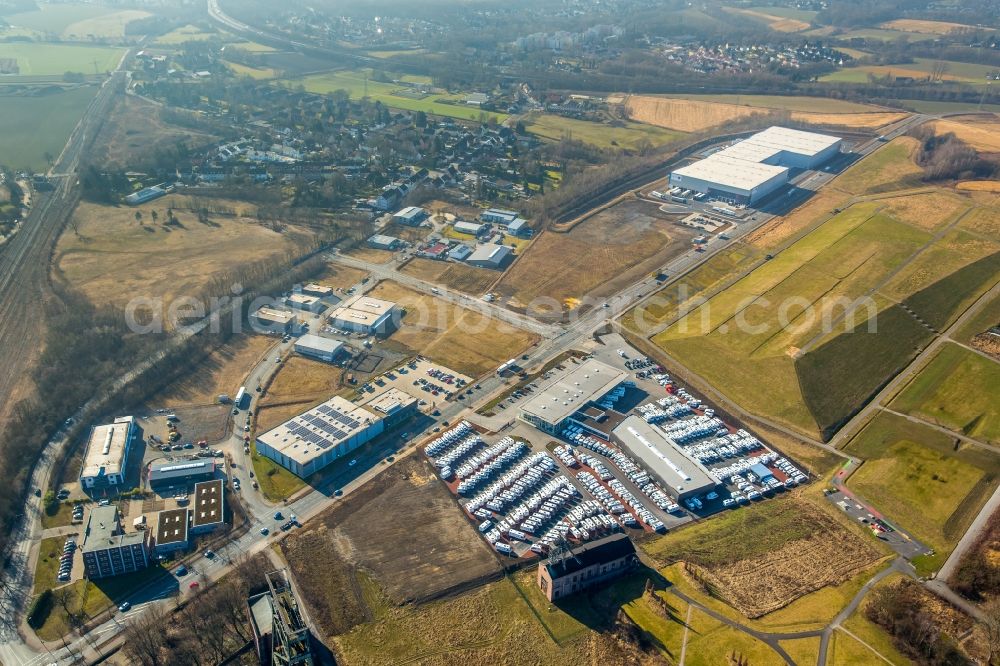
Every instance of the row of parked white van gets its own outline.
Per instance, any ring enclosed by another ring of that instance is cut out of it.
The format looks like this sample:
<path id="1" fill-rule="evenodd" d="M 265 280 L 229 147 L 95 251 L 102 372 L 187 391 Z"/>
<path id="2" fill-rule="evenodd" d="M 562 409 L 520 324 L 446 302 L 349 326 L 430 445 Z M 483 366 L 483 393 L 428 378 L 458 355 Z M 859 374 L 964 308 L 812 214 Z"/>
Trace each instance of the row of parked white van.
<path id="1" fill-rule="evenodd" d="M 681 402 L 672 396 L 668 396 L 653 403 L 648 403 L 637 407 L 636 410 L 643 419 L 648 423 L 654 424 L 673 419 L 680 419 L 693 413 L 692 408 L 685 403 Z"/>
<path id="2" fill-rule="evenodd" d="M 555 461 L 546 452 L 537 452 L 530 455 L 470 500 L 466 505 L 466 509 L 475 516 L 482 507 L 494 512 L 502 512 L 509 506 L 541 484 L 551 472 L 557 468 Z"/>
<path id="3" fill-rule="evenodd" d="M 425 448 L 425 454 L 431 457 L 436 457 L 464 438 L 469 434 L 475 432 L 472 426 L 468 421 L 463 420 L 430 442 Z"/>

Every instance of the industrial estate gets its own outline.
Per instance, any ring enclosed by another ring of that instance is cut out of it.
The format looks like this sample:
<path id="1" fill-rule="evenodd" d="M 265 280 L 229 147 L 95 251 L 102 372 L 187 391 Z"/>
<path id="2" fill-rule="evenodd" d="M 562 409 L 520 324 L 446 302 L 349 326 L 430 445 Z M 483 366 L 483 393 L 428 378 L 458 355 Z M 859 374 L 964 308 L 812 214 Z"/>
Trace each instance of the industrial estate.
<path id="1" fill-rule="evenodd" d="M 93 664 L 484 664 L 963 665 L 1000 663 L 1000 106 L 1000 25 L 994 0 L 793 1 L 424 3 L 230 0 L 109 3 L 36 1 L 0 5 L 0 109 L 0 335 L 3 455 L 10 479 L 0 497 L 4 557 L 0 664 Z"/>

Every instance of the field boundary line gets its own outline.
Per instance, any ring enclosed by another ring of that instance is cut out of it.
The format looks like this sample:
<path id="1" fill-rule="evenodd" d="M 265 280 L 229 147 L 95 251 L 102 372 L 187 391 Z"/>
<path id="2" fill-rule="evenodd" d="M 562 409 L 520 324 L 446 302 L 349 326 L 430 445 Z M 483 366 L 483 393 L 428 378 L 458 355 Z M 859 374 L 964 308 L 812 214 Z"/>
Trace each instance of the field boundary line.
<path id="1" fill-rule="evenodd" d="M 860 643 L 881 659 L 892 666 L 896 666 L 896 664 L 880 653 L 878 650 L 849 630 L 842 626 L 838 625 L 834 630 L 840 630 Z"/>
<path id="2" fill-rule="evenodd" d="M 679 662 L 678 666 L 685 666 L 686 651 L 689 635 L 690 626 L 692 611 L 692 606 L 689 602 L 686 616 L 680 656 L 679 657 Z"/>

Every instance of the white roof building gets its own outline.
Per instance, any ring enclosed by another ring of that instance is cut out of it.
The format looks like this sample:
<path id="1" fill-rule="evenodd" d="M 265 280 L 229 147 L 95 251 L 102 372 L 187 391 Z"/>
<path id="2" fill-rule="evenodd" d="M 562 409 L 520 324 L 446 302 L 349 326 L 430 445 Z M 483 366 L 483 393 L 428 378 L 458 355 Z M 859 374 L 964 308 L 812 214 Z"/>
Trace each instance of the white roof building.
<path id="1" fill-rule="evenodd" d="M 519 417 L 545 432 L 556 433 L 561 425 L 573 414 L 605 396 L 629 377 L 629 373 L 615 368 L 595 359 L 591 359 L 576 365 L 557 376 L 545 386 L 536 390 L 533 396 L 519 407 Z"/>
<path id="2" fill-rule="evenodd" d="M 374 333 L 383 332 L 393 315 L 397 310 L 396 303 L 361 294 L 351 298 L 333 312 L 330 317 L 331 323 L 334 327 L 360 332 Z"/>
<path id="3" fill-rule="evenodd" d="M 300 337 L 295 343 L 294 350 L 300 354 L 328 362 L 332 362 L 336 357 L 344 348 L 344 343 L 333 339 L 323 337 L 313 334 L 308 334 Z"/>
<path id="4" fill-rule="evenodd" d="M 466 261 L 470 264 L 476 266 L 495 269 L 499 269 L 504 265 L 508 258 L 512 256 L 513 252 L 509 247 L 502 245 L 486 243 L 478 246 L 474 252 L 470 255 Z"/>
<path id="5" fill-rule="evenodd" d="M 113 423 L 96 426 L 91 430 L 80 475 L 81 485 L 86 489 L 113 486 L 121 486 L 125 481 L 128 458 L 137 427 L 133 415 L 116 418 Z"/>

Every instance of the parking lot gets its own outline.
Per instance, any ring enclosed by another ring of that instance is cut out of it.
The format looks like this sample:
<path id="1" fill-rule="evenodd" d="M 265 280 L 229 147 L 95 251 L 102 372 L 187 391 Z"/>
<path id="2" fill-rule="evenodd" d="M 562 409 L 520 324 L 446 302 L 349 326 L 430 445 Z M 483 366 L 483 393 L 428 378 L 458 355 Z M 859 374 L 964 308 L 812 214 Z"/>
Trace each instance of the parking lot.
<path id="1" fill-rule="evenodd" d="M 472 395 L 476 389 L 471 383 L 473 379 L 439 364 L 433 363 L 421 357 L 416 357 L 400 365 L 373 378 L 361 386 L 361 391 L 370 395 L 383 392 L 389 388 L 396 388 L 419 399 L 421 411 L 430 412 L 451 397 Z"/>

